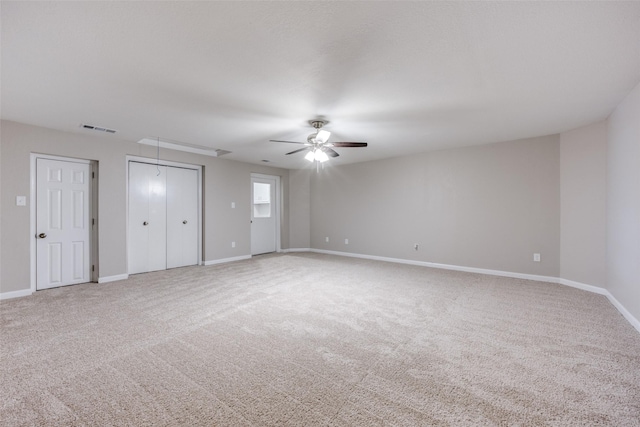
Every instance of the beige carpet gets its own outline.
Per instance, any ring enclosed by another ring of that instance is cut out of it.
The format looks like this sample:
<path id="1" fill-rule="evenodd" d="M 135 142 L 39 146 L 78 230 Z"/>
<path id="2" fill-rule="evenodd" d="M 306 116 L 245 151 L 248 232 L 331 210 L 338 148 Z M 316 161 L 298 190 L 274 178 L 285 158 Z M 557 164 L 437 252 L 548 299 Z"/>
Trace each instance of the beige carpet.
<path id="1" fill-rule="evenodd" d="M 39 292 L 30 297 L 1 302 L 0 425 L 33 425 L 341 426 L 401 425 L 405 426 L 476 425 L 523 426 L 640 426 L 640 336 L 603 296 L 553 284 L 313 254 L 271 255 L 219 266 L 185 268 L 134 276 L 128 281 L 73 286 Z"/>

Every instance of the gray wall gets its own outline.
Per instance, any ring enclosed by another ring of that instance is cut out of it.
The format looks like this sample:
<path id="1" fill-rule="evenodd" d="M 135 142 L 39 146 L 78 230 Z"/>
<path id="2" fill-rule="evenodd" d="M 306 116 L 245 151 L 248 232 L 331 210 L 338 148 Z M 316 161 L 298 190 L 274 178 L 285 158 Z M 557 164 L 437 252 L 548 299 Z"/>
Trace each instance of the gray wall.
<path id="1" fill-rule="evenodd" d="M 530 139 L 425 153 L 420 155 L 326 168 L 313 176 L 311 182 L 311 244 L 312 248 L 522 273 L 558 277 L 560 270 L 560 137 L 556 135 Z M 533 262 L 533 252 L 541 253 L 542 263 Z M 415 242 L 420 245 L 418 251 L 413 250 Z"/>
<path id="2" fill-rule="evenodd" d="M 560 134 L 561 181 L 561 202 L 560 219 L 561 239 L 560 256 L 561 262 L 560 277 L 581 283 L 606 288 L 606 215 L 607 125 L 605 121 Z"/>
<path id="3" fill-rule="evenodd" d="M 30 196 L 30 153 L 39 153 L 95 160 L 99 162 L 99 277 L 106 277 L 127 273 L 126 244 L 126 154 L 154 158 L 156 154 L 153 147 L 122 141 L 112 136 L 95 136 L 63 132 L 7 121 L 1 121 L 1 169 L 2 194 L 0 228 L 3 232 L 0 244 L 0 255 L 3 265 L 12 267 L 1 269 L 0 288 L 1 293 L 30 289 L 30 207 L 17 207 L 14 200 L 17 195 Z M 281 240 L 283 248 L 287 248 L 289 243 L 288 205 L 289 201 L 288 189 L 289 183 L 287 170 L 162 149 L 160 155 L 161 159 L 200 165 L 204 165 L 204 260 L 214 260 L 246 255 L 250 255 L 250 173 L 254 172 L 282 176 L 283 190 L 283 218 Z M 231 210 L 231 202 L 236 202 L 236 208 Z M 236 248 L 231 248 L 231 241 L 236 241 Z"/>
<path id="4" fill-rule="evenodd" d="M 289 246 L 292 248 L 310 248 L 310 224 L 311 208 L 310 181 L 313 171 L 305 169 L 299 170 L 289 170 L 289 186 L 290 200 L 289 211 L 290 217 L 289 221 L 290 227 L 290 239 Z"/>
<path id="5" fill-rule="evenodd" d="M 607 287 L 611 294 L 640 322 L 640 83 L 614 111 L 608 121 L 607 178 Z"/>
<path id="6" fill-rule="evenodd" d="M 3 204 L 2 189 L 3 185 L 2 184 L 2 130 L 2 123 L 0 120 L 0 286 L 2 281 L 2 250 L 1 246 L 2 242 L 2 225 L 1 227 L 2 219 L 2 208 Z M 0 290 L 1 293 L 1 287 Z"/>

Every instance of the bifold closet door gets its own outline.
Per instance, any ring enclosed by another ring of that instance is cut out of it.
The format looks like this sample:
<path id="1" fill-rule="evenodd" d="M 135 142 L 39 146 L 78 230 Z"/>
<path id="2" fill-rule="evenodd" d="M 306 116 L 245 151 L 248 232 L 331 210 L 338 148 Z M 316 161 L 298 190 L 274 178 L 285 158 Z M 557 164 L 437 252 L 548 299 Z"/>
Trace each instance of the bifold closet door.
<path id="1" fill-rule="evenodd" d="M 167 167 L 141 163 L 129 162 L 129 173 L 129 274 L 167 269 L 167 258 L 166 254 L 167 242 L 167 207 L 166 198 L 167 176 Z"/>
<path id="2" fill-rule="evenodd" d="M 198 264 L 198 174 L 197 170 L 174 167 L 167 167 L 167 255 L 167 268 L 180 267 Z"/>

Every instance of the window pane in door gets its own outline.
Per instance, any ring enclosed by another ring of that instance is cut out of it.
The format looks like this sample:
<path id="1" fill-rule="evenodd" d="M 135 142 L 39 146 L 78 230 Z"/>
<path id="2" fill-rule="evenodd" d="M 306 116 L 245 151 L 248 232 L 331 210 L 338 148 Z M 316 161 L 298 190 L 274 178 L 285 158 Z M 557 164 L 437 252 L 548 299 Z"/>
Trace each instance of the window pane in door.
<path id="1" fill-rule="evenodd" d="M 267 218 L 271 217 L 271 202 L 270 198 L 271 192 L 271 185 L 267 183 L 263 183 L 253 182 L 253 210 L 254 218 Z"/>

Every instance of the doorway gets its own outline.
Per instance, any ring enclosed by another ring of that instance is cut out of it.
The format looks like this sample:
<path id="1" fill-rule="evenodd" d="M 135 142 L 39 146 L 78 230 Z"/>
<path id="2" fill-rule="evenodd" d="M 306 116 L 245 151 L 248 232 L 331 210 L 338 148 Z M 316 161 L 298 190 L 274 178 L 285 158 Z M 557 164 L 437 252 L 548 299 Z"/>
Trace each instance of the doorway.
<path id="1" fill-rule="evenodd" d="M 251 174 L 251 255 L 257 255 L 279 251 L 280 247 L 280 177 L 276 176 L 257 174 Z"/>
<path id="2" fill-rule="evenodd" d="M 97 274 L 95 270 L 96 252 L 96 227 L 97 203 L 95 179 L 96 166 L 94 161 L 32 154 L 32 202 L 31 218 L 33 237 L 32 254 L 32 290 L 40 290 L 94 281 Z"/>

